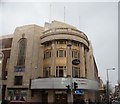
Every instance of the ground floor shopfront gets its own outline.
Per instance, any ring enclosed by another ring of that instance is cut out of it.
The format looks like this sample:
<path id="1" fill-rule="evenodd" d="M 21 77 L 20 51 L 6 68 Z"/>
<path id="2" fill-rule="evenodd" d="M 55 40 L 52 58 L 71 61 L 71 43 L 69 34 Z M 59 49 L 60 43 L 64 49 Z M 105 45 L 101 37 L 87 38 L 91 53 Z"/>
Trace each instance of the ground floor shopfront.
<path id="1" fill-rule="evenodd" d="M 56 104 L 60 102 L 60 104 L 62 104 L 63 102 L 63 104 L 67 103 L 71 101 L 71 97 L 69 93 L 67 93 L 67 87 L 65 86 L 70 85 L 71 85 L 71 82 L 70 78 L 38 78 L 40 79 L 35 79 L 31 81 L 31 90 L 33 95 L 32 99 L 36 99 L 36 102 L 38 98 L 40 100 L 38 101 L 45 102 L 43 101 L 51 103 L 55 102 Z M 81 100 L 82 99 L 86 100 L 87 99 L 91 99 L 93 102 L 98 96 L 97 97 L 98 91 L 98 82 L 94 80 L 79 78 L 72 78 L 72 82 L 74 83 L 75 81 L 78 85 L 77 90 L 79 91 L 77 92 L 82 91 L 82 93 L 75 93 L 73 89 L 73 101 L 75 101 L 77 99 Z M 47 97 L 42 97 L 45 96 Z"/>
<path id="2" fill-rule="evenodd" d="M 23 98 L 25 100 L 29 102 L 36 103 L 48 103 L 63 104 L 68 104 L 66 103 L 70 102 L 70 95 L 71 94 L 67 93 L 66 89 L 59 90 L 57 89 L 50 89 L 38 90 L 40 89 L 35 90 L 21 89 L 8 89 L 8 97 L 7 95 L 8 100 L 19 99 Z M 85 99 L 83 100 L 90 99 L 93 101 L 97 98 L 97 91 L 91 90 L 87 90 L 77 89 L 83 92 L 82 93 L 76 94 L 73 90 L 73 101 L 80 100 Z"/>
<path id="3" fill-rule="evenodd" d="M 25 100 L 29 102 L 37 102 L 48 103 L 63 104 L 67 103 L 71 101 L 71 97 L 69 93 L 68 94 L 66 85 L 70 85 L 70 78 L 41 78 L 39 79 L 35 79 L 31 81 L 31 85 L 28 90 L 28 88 L 14 88 L 16 87 L 11 88 L 7 88 L 7 98 L 10 100 L 15 99 L 19 99 L 23 98 Z M 96 81 L 87 79 L 73 78 L 73 84 L 75 81 L 78 85 L 77 90 L 77 92 L 74 91 L 74 87 L 72 92 L 73 96 L 73 101 L 77 100 L 77 99 L 81 100 L 82 99 L 86 100 L 87 99 L 91 99 L 93 101 L 98 98 L 97 93 L 98 95 L 98 82 Z"/>
<path id="4" fill-rule="evenodd" d="M 39 101 L 43 103 L 48 103 L 63 104 L 68 104 L 66 103 L 70 102 L 71 96 L 70 98 L 70 94 L 66 92 L 66 89 L 62 90 L 33 90 L 32 93 L 34 93 L 31 97 L 33 98 L 30 98 L 35 100 L 36 98 L 36 101 Z M 83 90 L 83 93 L 77 94 L 73 91 L 73 101 L 85 99 L 84 100 L 92 99 L 90 100 L 95 101 L 96 98 L 97 100 L 97 91 L 89 90 Z M 82 89 L 77 89 L 80 90 Z"/>

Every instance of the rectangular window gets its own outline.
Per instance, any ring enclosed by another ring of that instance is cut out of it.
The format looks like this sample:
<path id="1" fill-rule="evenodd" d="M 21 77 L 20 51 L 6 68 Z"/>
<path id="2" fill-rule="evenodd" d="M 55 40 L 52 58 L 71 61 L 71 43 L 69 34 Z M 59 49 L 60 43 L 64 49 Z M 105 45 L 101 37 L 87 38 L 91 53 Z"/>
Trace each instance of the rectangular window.
<path id="1" fill-rule="evenodd" d="M 15 76 L 14 81 L 14 85 L 22 85 L 23 77 L 24 76 Z"/>
<path id="2" fill-rule="evenodd" d="M 58 56 L 58 50 L 57 52 L 57 58 Z"/>
<path id="3" fill-rule="evenodd" d="M 59 50 L 59 57 L 63 57 L 64 56 L 63 51 L 64 50 Z"/>
<path id="4" fill-rule="evenodd" d="M 66 77 L 66 66 L 56 66 L 56 77 Z"/>
<path id="5" fill-rule="evenodd" d="M 48 77 L 46 78 L 50 77 L 50 68 L 52 67 L 48 67 L 44 68 L 44 77 Z"/>
<path id="6" fill-rule="evenodd" d="M 57 44 L 66 44 L 66 40 L 59 40 L 58 39 Z"/>
<path id="7" fill-rule="evenodd" d="M 10 62 L 10 58 L 7 58 L 6 69 L 7 70 L 8 70 L 9 62 Z"/>
<path id="8" fill-rule="evenodd" d="M 72 45 L 77 46 L 79 46 L 79 43 L 75 41 L 72 41 Z"/>
<path id="9" fill-rule="evenodd" d="M 73 50 L 72 53 L 72 58 L 80 58 L 80 52 L 76 50 Z"/>
<path id="10" fill-rule="evenodd" d="M 59 77 L 63 77 L 63 69 L 62 69 L 60 70 L 59 71 Z"/>
<path id="11" fill-rule="evenodd" d="M 46 47 L 51 45 L 53 43 L 51 42 L 47 42 L 43 45 Z"/>
<path id="12" fill-rule="evenodd" d="M 74 58 L 77 58 L 77 52 L 74 52 Z"/>
<path id="13" fill-rule="evenodd" d="M 57 57 L 66 57 L 66 50 L 58 50 L 57 53 Z"/>
<path id="14" fill-rule="evenodd" d="M 66 51 L 64 51 L 64 57 L 66 57 Z"/>
<path id="15" fill-rule="evenodd" d="M 64 44 L 64 41 L 60 40 L 59 43 L 60 44 Z"/>
<path id="16" fill-rule="evenodd" d="M 44 52 L 44 59 L 50 58 L 51 56 L 51 51 L 48 51 Z"/>
<path id="17" fill-rule="evenodd" d="M 78 78 L 79 76 L 79 68 L 77 67 L 72 67 L 73 69 L 73 77 Z"/>
<path id="18" fill-rule="evenodd" d="M 78 52 L 78 58 L 80 58 L 80 52 Z"/>

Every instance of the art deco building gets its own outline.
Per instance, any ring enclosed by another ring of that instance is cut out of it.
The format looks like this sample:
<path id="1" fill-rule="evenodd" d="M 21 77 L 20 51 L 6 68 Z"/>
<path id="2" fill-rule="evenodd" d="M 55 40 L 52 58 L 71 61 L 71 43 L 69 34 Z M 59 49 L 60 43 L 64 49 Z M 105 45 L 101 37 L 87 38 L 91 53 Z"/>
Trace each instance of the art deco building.
<path id="1" fill-rule="evenodd" d="M 26 100 L 30 102 L 40 102 L 44 103 L 47 102 L 52 103 L 54 102 L 64 104 L 71 101 L 70 95 L 67 91 L 67 85 L 71 85 L 71 78 L 73 84 L 75 81 L 78 85 L 77 91 L 80 93 L 76 93 L 73 87 L 73 100 L 78 99 L 90 99 L 94 101 L 97 96 L 99 85 L 98 71 L 94 56 L 92 47 L 91 43 L 86 35 L 86 34 L 74 27 L 64 23 L 56 21 L 52 21 L 52 23 L 45 23 L 45 27 L 41 27 L 37 25 L 27 25 L 16 28 L 14 33 L 6 39 L 10 40 L 8 49 L 4 47 L 0 50 L 4 53 L 4 51 L 9 51 L 7 57 L 5 53 L 4 56 L 7 58 L 3 60 L 6 64 L 3 65 L 5 71 L 3 71 L 5 79 L 3 84 L 4 88 L 4 94 L 6 98 L 10 100 L 15 99 L 20 99 L 22 96 Z M 80 60 L 80 63 L 77 65 L 71 64 L 74 59 Z M 1 40 L 3 41 L 7 38 L 1 37 Z M 71 69 L 72 71 L 72 79 L 71 76 Z M 6 68 L 4 65 L 7 65 Z"/>

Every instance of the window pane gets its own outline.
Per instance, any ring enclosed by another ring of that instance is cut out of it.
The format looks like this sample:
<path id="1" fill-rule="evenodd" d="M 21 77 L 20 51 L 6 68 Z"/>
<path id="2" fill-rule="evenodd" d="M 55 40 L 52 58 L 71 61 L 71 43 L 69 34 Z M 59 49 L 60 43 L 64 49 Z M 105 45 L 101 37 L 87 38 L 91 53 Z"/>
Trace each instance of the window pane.
<path id="1" fill-rule="evenodd" d="M 63 77 L 63 70 L 59 70 L 59 77 Z"/>
<path id="2" fill-rule="evenodd" d="M 66 51 L 64 51 L 64 57 L 66 57 Z"/>
<path id="3" fill-rule="evenodd" d="M 45 69 L 44 67 L 44 77 L 50 77 L 50 67 L 46 67 Z"/>
<path id="4" fill-rule="evenodd" d="M 79 77 L 79 71 L 78 67 L 73 67 L 73 77 Z"/>
<path id="5" fill-rule="evenodd" d="M 58 77 L 58 69 L 56 69 L 56 77 Z"/>
<path id="6" fill-rule="evenodd" d="M 59 57 L 63 57 L 63 50 L 59 50 Z"/>
<path id="7" fill-rule="evenodd" d="M 74 52 L 74 58 L 77 58 L 77 52 Z"/>
<path id="8" fill-rule="evenodd" d="M 78 58 L 80 58 L 80 53 L 78 51 Z"/>
<path id="9" fill-rule="evenodd" d="M 44 59 L 50 58 L 51 56 L 51 51 L 46 51 L 48 52 L 44 52 Z"/>
<path id="10" fill-rule="evenodd" d="M 20 76 L 15 76 L 14 83 L 14 85 L 22 85 L 22 78 L 24 77 Z"/>
<path id="11" fill-rule="evenodd" d="M 78 70 L 74 70 L 74 73 L 75 77 L 78 77 Z"/>
<path id="12" fill-rule="evenodd" d="M 58 50 L 57 52 L 57 58 L 58 56 Z"/>

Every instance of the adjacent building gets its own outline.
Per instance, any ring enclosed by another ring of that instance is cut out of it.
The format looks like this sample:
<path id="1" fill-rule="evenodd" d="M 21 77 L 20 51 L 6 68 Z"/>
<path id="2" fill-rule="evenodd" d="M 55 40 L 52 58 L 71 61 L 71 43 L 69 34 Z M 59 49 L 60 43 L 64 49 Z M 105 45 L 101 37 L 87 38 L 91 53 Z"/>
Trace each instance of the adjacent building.
<path id="1" fill-rule="evenodd" d="M 28 25 L 17 27 L 12 35 L 1 37 L 0 41 L 2 41 L 2 47 L 1 51 L 4 55 L 2 70 L 2 89 L 3 89 L 2 93 L 3 97 L 10 100 L 15 99 L 19 99 L 23 98 L 30 102 L 41 102 L 46 103 L 44 102 L 55 103 L 64 103 L 70 102 L 70 95 L 67 91 L 67 87 L 66 86 L 71 84 L 71 69 L 72 71 L 72 83 L 76 82 L 78 85 L 77 92 L 73 90 L 73 100 L 80 99 L 90 99 L 94 101 L 98 96 L 99 82 L 98 71 L 95 59 L 93 53 L 92 45 L 85 33 L 70 25 L 57 21 L 52 21 L 52 23 L 45 23 L 45 26 L 43 27 L 36 25 Z M 72 60 L 76 59 L 81 62 L 77 65 L 72 64 Z"/>

